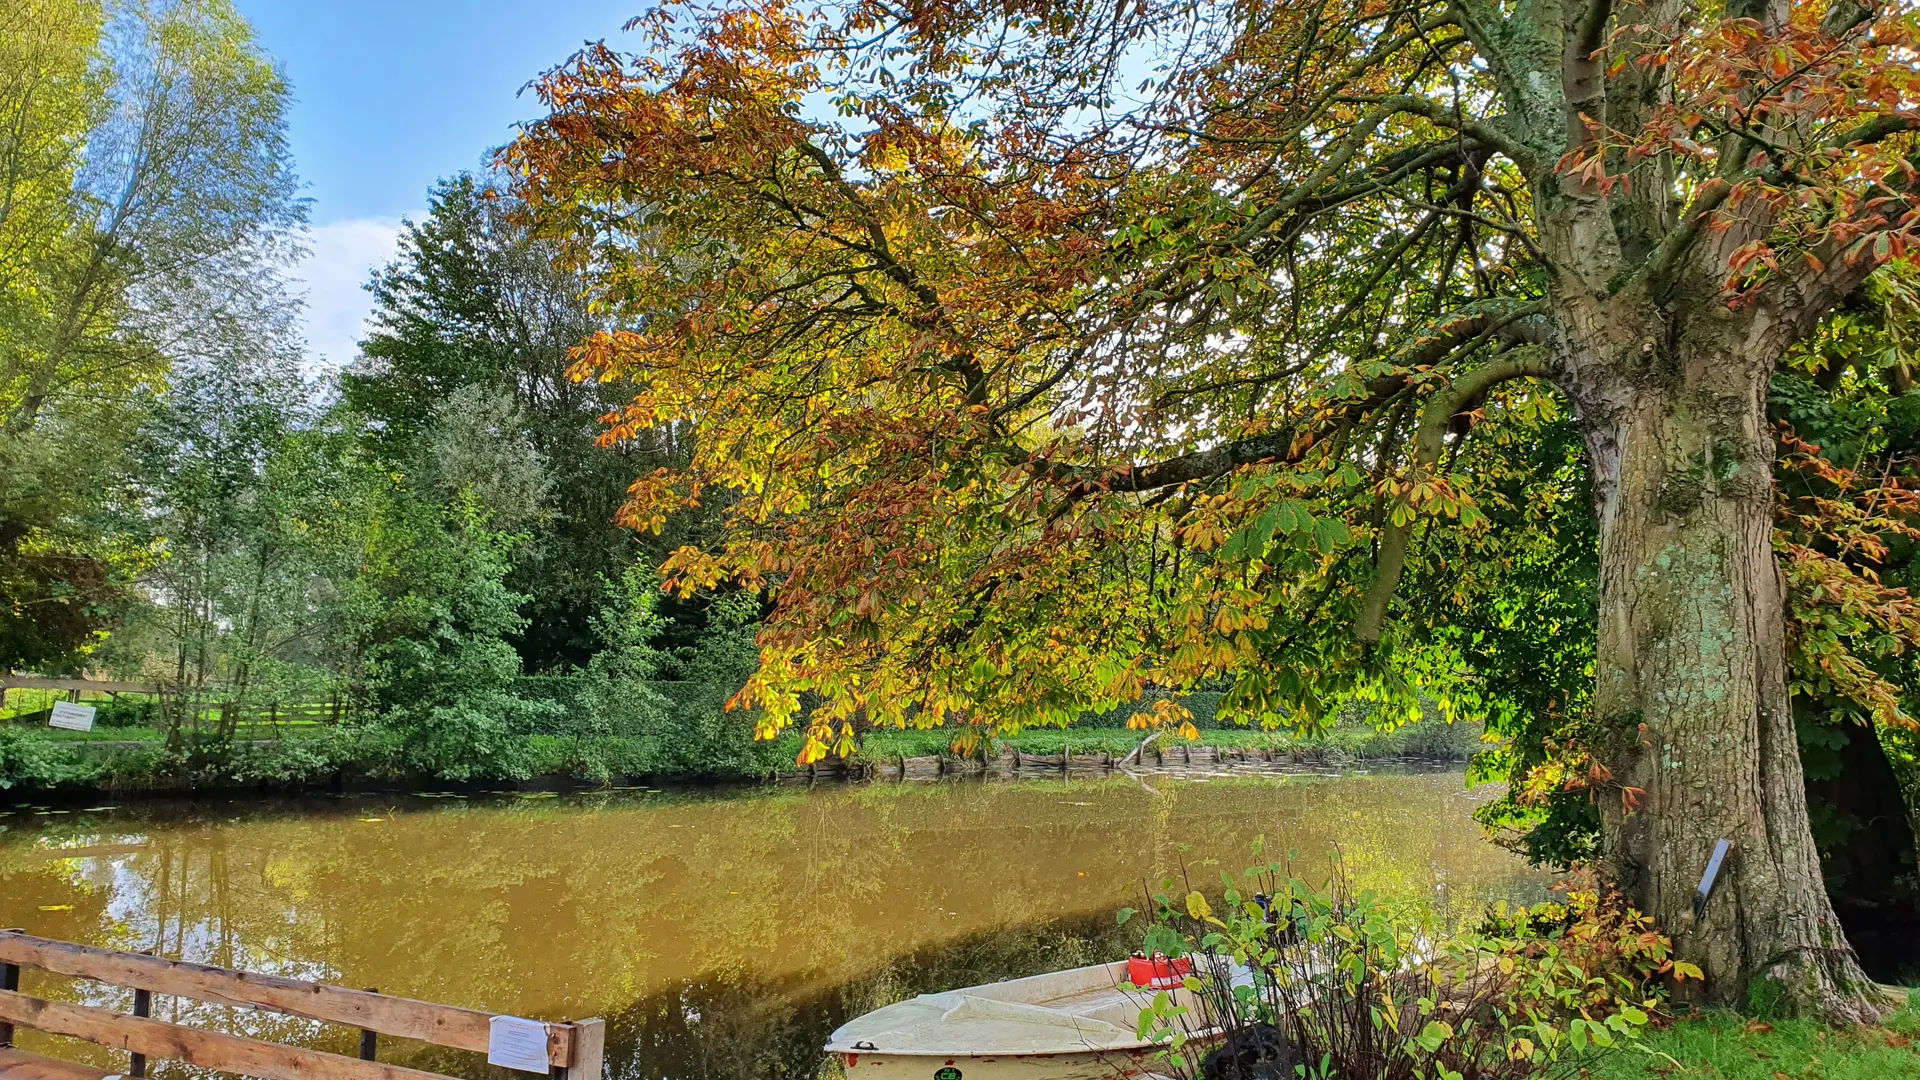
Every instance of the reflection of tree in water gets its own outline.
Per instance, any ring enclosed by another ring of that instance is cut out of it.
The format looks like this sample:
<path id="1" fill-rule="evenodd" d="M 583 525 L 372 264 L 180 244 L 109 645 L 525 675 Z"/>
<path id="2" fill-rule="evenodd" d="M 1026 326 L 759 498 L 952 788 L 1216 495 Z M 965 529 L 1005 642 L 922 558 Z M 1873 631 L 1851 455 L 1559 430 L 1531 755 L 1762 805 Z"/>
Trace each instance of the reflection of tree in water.
<path id="1" fill-rule="evenodd" d="M 808 1080 L 833 1070 L 820 1051 L 830 1032 L 851 1018 L 913 995 L 1099 962 L 1125 953 L 1138 935 L 1118 928 L 1111 917 L 1096 917 L 1011 928 L 933 947 L 877 965 L 874 971 L 826 991 L 691 981 L 668 993 L 650 997 L 609 1019 L 609 1076 L 623 1080 Z"/>
<path id="2" fill-rule="evenodd" d="M 830 1033 L 850 1018 L 914 995 L 1100 962 L 1124 954 L 1137 943 L 1138 928 L 1120 928 L 1110 915 L 1014 927 L 953 941 L 885 961 L 844 984 L 823 988 L 804 978 L 734 980 L 729 977 L 686 978 L 608 1015 L 607 1076 L 612 1080 L 806 1080 L 839 1074 L 821 1051 Z M 457 1052 L 429 1048 L 382 1055 L 385 1061 L 459 1076 L 492 1078 L 496 1072 Z"/>
<path id="3" fill-rule="evenodd" d="M 75 940 L 380 989 L 386 992 L 541 1018 L 606 1016 L 618 1047 L 638 1047 L 627 1063 L 675 1060 L 680 1075 L 789 1075 L 779 1069 L 732 1071 L 734 1061 L 801 1062 L 840 1018 L 909 994 L 1066 965 L 1059 940 L 1106 942 L 1089 930 L 1183 862 L 1205 888 L 1249 862 L 1254 837 L 1265 836 L 1268 853 L 1322 861 L 1337 844 L 1363 884 L 1405 895 L 1433 896 L 1441 880 L 1458 903 L 1538 889 L 1538 879 L 1482 837 L 1458 775 L 1156 781 L 1153 793 L 1126 781 L 914 784 L 469 800 L 386 797 L 225 806 L 158 804 L 0 834 L 0 922 Z M 246 1031 L 268 1022 L 208 1015 L 208 1023 Z"/>

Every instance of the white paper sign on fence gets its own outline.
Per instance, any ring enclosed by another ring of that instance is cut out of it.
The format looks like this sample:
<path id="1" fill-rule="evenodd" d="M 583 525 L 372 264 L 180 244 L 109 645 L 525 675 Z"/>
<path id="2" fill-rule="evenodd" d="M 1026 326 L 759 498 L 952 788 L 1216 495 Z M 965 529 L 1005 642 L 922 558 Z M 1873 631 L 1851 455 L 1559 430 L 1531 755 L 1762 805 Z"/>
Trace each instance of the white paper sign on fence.
<path id="1" fill-rule="evenodd" d="M 67 702 L 57 702 L 52 707 L 49 723 L 50 727 L 86 732 L 93 730 L 96 708 Z"/>
<path id="2" fill-rule="evenodd" d="M 539 1021 L 504 1015 L 490 1017 L 489 1041 L 487 1059 L 490 1064 L 518 1070 L 545 1074 L 550 1071 L 547 1024 Z"/>

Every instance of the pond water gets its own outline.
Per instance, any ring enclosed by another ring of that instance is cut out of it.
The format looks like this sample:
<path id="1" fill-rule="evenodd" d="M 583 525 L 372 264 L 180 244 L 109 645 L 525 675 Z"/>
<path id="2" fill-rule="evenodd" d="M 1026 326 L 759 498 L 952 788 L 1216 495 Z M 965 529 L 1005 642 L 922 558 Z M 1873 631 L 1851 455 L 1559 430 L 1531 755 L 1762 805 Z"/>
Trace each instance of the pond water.
<path id="1" fill-rule="evenodd" d="M 1120 957 L 1139 927 L 1116 928 L 1113 912 L 1140 899 L 1143 884 L 1182 870 L 1217 887 L 1221 869 L 1241 869 L 1262 837 L 1269 857 L 1294 850 L 1304 865 L 1324 867 L 1336 844 L 1358 883 L 1472 912 L 1493 898 L 1537 899 L 1547 881 L 1486 839 L 1469 814 L 1491 792 L 1467 790 L 1458 771 L 1417 770 L 1334 776 L 1161 776 L 1088 780 L 847 785 L 680 791 L 621 790 L 569 795 L 389 796 L 243 802 L 155 803 L 54 812 L 24 805 L 0 815 L 0 924 L 54 937 L 541 1018 L 607 1018 L 609 1077 L 769 1079 L 819 1075 L 824 1037 L 848 1017 L 911 994 Z M 157 999 L 154 1015 L 355 1053 L 357 1033 L 281 1018 Z M 382 1041 L 382 1059 L 472 1077 L 504 1075 L 466 1054 Z M 129 994 L 26 972 L 25 991 L 127 1009 Z M 117 1054 L 22 1032 L 23 1046 L 121 1068 Z"/>

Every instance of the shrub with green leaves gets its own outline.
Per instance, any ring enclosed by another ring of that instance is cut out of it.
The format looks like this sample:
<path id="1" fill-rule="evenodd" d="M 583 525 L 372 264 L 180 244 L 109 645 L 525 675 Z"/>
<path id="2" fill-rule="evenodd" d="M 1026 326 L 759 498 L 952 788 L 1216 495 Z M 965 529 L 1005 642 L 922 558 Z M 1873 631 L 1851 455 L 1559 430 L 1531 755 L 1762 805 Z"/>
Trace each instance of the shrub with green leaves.
<path id="1" fill-rule="evenodd" d="M 31 789 L 50 789 L 69 784 L 84 784 L 96 779 L 97 771 L 70 746 L 59 743 L 39 732 L 11 726 L 0 726 L 0 791 L 16 787 Z"/>
<path id="2" fill-rule="evenodd" d="M 1140 1019 L 1140 1034 L 1165 1044 L 1166 1074 L 1215 1080 L 1253 1080 L 1288 1075 L 1310 1080 L 1522 1080 L 1578 1076 L 1597 1054 L 1639 1046 L 1640 1033 L 1664 998 L 1664 979 L 1698 973 L 1670 961 L 1670 943 L 1642 916 L 1621 904 L 1576 898 L 1543 933 L 1533 933 L 1525 911 L 1518 914 L 1522 933 L 1446 932 L 1424 908 L 1353 888 L 1338 865 L 1325 886 L 1310 885 L 1281 862 L 1248 869 L 1239 880 L 1224 872 L 1221 908 L 1189 884 L 1154 895 L 1144 950 L 1194 958 L 1194 969 L 1178 992 L 1160 991 Z M 1283 1071 L 1223 1055 L 1202 1066 L 1216 1045 L 1250 1046 L 1260 1032 L 1277 1032 L 1293 1042 L 1298 1063 Z M 1503 930 L 1515 930 L 1514 913 L 1506 913 Z"/>

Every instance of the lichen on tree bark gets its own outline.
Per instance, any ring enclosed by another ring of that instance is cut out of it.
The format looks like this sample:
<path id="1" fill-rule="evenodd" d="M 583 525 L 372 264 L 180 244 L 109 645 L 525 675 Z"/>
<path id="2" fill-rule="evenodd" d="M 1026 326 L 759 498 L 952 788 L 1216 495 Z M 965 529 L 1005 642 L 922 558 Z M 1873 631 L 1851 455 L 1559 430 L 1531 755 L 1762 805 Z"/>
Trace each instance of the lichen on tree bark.
<path id="1" fill-rule="evenodd" d="M 1785 671 L 1784 586 L 1773 552 L 1772 455 L 1764 395 L 1778 356 L 1751 347 L 1763 314 L 1673 321 L 1649 337 L 1656 347 L 1577 363 L 1570 375 L 1604 470 L 1595 474 L 1602 571 L 1596 705 L 1600 722 L 1623 736 L 1608 757 L 1614 786 L 1603 794 L 1605 870 L 1675 936 L 1678 953 L 1708 975 L 1702 996 L 1723 1005 L 1773 1001 L 1839 1020 L 1876 1023 L 1887 1008 L 1848 947 L 1824 888 L 1811 830 Z M 1701 919 L 1694 918 L 1695 890 L 1717 840 L 1732 840 L 1733 854 Z"/>

